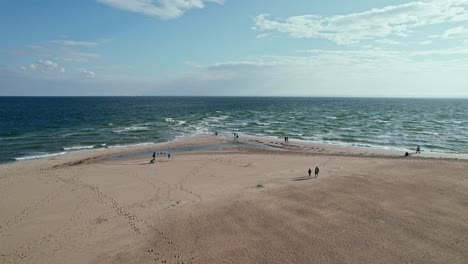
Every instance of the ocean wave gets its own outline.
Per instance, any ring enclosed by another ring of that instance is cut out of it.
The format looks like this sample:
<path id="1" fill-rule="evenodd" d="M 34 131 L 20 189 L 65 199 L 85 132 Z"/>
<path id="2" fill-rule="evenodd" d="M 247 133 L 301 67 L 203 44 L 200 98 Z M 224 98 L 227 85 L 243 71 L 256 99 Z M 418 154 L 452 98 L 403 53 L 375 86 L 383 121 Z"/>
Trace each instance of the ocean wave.
<path id="1" fill-rule="evenodd" d="M 256 124 L 258 125 L 265 126 L 270 126 L 271 124 L 272 123 L 264 122 L 258 122 L 257 120 Z"/>
<path id="2" fill-rule="evenodd" d="M 219 122 L 227 119 L 230 116 L 224 115 L 222 116 L 210 116 L 203 119 L 204 120 L 210 122 Z"/>
<path id="3" fill-rule="evenodd" d="M 176 124 L 180 126 L 181 126 L 187 123 L 187 121 L 183 120 L 176 120 L 172 118 L 165 118 L 165 122 L 167 123 Z"/>
<path id="4" fill-rule="evenodd" d="M 327 116 L 324 118 L 331 119 L 337 119 L 337 117 L 333 116 Z"/>
<path id="5" fill-rule="evenodd" d="M 92 145 L 88 145 L 90 146 L 77 146 L 65 147 L 61 148 L 66 151 L 80 150 L 87 149 L 92 149 L 95 147 Z"/>
<path id="6" fill-rule="evenodd" d="M 118 148 L 129 147 L 138 146 L 151 145 L 156 143 L 152 142 L 143 142 L 141 143 L 127 144 L 117 145 L 107 146 L 110 148 Z"/>
<path id="7" fill-rule="evenodd" d="M 112 130 L 115 133 L 123 133 L 127 132 L 142 131 L 146 131 L 150 129 L 148 127 L 140 126 L 132 126 L 130 127 L 125 127 L 120 129 Z"/>
<path id="8" fill-rule="evenodd" d="M 18 161 L 28 160 L 35 159 L 51 157 L 66 154 L 66 152 L 61 152 L 57 153 L 38 153 L 34 155 L 21 157 L 16 157 L 15 160 Z"/>
<path id="9" fill-rule="evenodd" d="M 377 119 L 379 120 L 374 120 L 378 123 L 390 123 L 390 121 L 384 120 Z"/>

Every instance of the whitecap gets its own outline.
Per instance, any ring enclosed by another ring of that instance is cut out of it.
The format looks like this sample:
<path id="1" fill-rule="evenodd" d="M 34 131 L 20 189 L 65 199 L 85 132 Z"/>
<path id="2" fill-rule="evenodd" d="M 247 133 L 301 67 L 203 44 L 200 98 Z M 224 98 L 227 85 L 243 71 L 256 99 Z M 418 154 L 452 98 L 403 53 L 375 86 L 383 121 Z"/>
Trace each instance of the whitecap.
<path id="1" fill-rule="evenodd" d="M 126 127 L 122 129 L 119 129 L 113 130 L 113 132 L 118 133 L 128 132 L 137 131 L 145 131 L 150 129 L 148 127 L 138 126 L 132 126 L 130 127 Z"/>
<path id="2" fill-rule="evenodd" d="M 64 147 L 63 150 L 68 151 L 78 150 L 87 149 L 91 149 L 95 147 L 92 145 L 88 145 L 90 146 L 78 146 Z"/>
<path id="3" fill-rule="evenodd" d="M 266 126 L 270 126 L 271 124 L 272 123 L 264 122 L 255 122 L 259 125 Z"/>

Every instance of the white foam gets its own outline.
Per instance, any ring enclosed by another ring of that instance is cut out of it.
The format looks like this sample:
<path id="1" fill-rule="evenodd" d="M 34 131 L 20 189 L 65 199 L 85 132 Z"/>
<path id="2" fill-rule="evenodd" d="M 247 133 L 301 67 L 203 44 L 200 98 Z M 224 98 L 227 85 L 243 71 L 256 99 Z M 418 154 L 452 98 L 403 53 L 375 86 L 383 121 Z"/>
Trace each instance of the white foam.
<path id="1" fill-rule="evenodd" d="M 257 122 L 259 121 L 255 122 L 259 125 L 266 126 L 270 126 L 271 124 L 272 123 L 264 122 Z"/>
<path id="2" fill-rule="evenodd" d="M 66 151 L 75 150 L 90 149 L 94 148 L 94 146 L 92 145 L 88 145 L 90 146 L 75 146 L 69 147 L 65 147 L 62 149 Z"/>
<path id="3" fill-rule="evenodd" d="M 117 129 L 112 131 L 115 133 L 122 133 L 126 132 L 141 131 L 145 131 L 150 129 L 148 127 L 140 126 L 132 126 L 130 127 L 125 127 L 122 129 Z"/>
<path id="4" fill-rule="evenodd" d="M 141 143 L 130 144 L 120 145 L 114 145 L 108 147 L 110 148 L 120 148 L 127 147 L 138 146 L 151 145 L 156 143 L 153 142 L 145 142 Z"/>
<path id="5" fill-rule="evenodd" d="M 49 153 L 34 155 L 30 156 L 20 157 L 15 158 L 16 161 L 28 160 L 35 159 L 51 157 L 66 154 L 66 152 L 62 152 L 58 153 Z"/>

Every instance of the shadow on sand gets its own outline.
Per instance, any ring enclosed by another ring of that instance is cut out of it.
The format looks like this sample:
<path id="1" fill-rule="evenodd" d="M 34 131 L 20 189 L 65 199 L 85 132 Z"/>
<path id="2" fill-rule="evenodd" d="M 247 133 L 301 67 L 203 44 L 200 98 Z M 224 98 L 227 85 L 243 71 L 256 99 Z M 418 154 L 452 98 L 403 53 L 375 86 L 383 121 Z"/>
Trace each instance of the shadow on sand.
<path id="1" fill-rule="evenodd" d="M 314 177 L 302 176 L 303 177 L 298 177 L 291 179 L 294 181 L 301 181 L 315 179 Z"/>

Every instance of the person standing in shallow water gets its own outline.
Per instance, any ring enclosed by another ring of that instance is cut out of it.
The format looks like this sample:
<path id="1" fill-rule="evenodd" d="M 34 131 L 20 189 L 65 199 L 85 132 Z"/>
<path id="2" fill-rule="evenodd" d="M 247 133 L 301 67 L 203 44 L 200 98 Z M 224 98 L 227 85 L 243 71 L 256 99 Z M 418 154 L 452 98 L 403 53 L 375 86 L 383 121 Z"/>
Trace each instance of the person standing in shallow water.
<path id="1" fill-rule="evenodd" d="M 416 149 L 416 153 L 421 153 L 420 150 L 420 146 L 418 145 Z"/>
<path id="2" fill-rule="evenodd" d="M 311 172 L 312 172 L 310 168 L 309 167 L 308 174 L 310 178 L 311 176 Z"/>
<path id="3" fill-rule="evenodd" d="M 317 166 L 315 169 L 315 178 L 317 178 L 319 173 L 319 169 Z"/>

